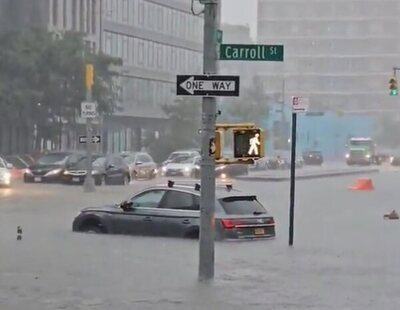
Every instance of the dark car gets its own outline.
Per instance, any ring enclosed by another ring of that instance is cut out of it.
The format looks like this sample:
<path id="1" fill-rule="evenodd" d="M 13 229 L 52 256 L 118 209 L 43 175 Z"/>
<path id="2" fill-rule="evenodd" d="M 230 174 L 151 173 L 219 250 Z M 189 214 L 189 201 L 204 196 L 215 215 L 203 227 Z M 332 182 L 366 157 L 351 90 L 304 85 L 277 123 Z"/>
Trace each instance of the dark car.
<path id="1" fill-rule="evenodd" d="M 62 176 L 62 182 L 65 184 L 71 184 L 80 185 L 84 183 L 87 173 L 87 158 L 86 154 L 77 154 L 70 157 L 67 163 Z M 99 168 L 99 167 L 93 164 L 100 158 L 105 157 L 104 155 L 94 154 L 92 157 L 92 175 L 96 186 L 97 185 L 102 185 L 105 181 L 105 173 L 103 168 Z"/>
<path id="2" fill-rule="evenodd" d="M 93 174 L 96 181 L 97 176 L 101 176 L 102 180 L 101 182 L 104 182 L 105 185 L 125 185 L 129 184 L 130 180 L 130 176 L 129 169 L 128 165 L 126 164 L 121 156 L 114 154 L 103 156 L 97 158 L 93 163 Z"/>
<path id="3" fill-rule="evenodd" d="M 400 157 L 399 155 L 395 155 L 390 157 L 390 162 L 391 166 L 400 166 Z"/>
<path id="4" fill-rule="evenodd" d="M 157 166 L 152 157 L 148 153 L 142 152 L 134 152 L 132 153 L 126 152 L 120 154 L 123 158 L 125 162 L 129 167 L 131 179 L 140 179 L 138 178 L 152 179 L 156 177 L 158 173 Z"/>
<path id="5" fill-rule="evenodd" d="M 38 183 L 44 182 L 51 183 L 56 183 L 61 182 L 63 173 L 69 158 L 73 154 L 70 152 L 53 152 L 42 156 L 32 165 L 27 168 L 24 173 L 24 182 L 29 183 L 33 182 Z"/>
<path id="6" fill-rule="evenodd" d="M 306 151 L 301 155 L 303 156 L 304 164 L 307 165 L 322 165 L 323 161 L 323 156 L 321 152 L 319 151 Z"/>
<path id="7" fill-rule="evenodd" d="M 248 175 L 248 165 L 246 164 L 230 164 L 224 165 L 226 164 L 220 164 L 222 165 L 217 165 L 215 169 L 217 178 L 233 178 L 237 176 L 246 175 Z"/>
<path id="8" fill-rule="evenodd" d="M 146 235 L 197 238 L 199 234 L 200 214 L 200 197 L 199 186 L 183 185 L 175 185 L 171 180 L 167 186 L 157 186 L 148 188 L 138 193 L 123 203 L 83 209 L 73 221 L 73 231 L 84 232 L 119 234 Z M 215 226 L 217 239 L 250 239 L 269 238 L 275 236 L 275 223 L 274 219 L 257 199 L 254 195 L 246 194 L 229 186 L 223 187 L 217 185 L 216 194 L 216 203 Z"/>

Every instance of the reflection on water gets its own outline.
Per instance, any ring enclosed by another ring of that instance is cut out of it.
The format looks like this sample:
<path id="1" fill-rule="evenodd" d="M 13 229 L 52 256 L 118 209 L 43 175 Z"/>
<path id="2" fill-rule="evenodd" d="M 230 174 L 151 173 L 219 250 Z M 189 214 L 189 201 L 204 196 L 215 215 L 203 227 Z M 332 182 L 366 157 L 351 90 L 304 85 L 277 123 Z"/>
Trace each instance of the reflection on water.
<path id="1" fill-rule="evenodd" d="M 11 197 L 15 191 L 14 189 L 10 188 L 0 188 L 0 198 L 4 198 Z"/>

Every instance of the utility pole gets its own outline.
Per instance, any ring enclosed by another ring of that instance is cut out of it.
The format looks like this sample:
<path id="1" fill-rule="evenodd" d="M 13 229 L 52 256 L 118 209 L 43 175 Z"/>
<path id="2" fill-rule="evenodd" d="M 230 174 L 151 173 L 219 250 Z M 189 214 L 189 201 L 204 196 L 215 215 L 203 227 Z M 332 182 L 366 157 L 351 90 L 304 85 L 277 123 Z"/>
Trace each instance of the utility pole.
<path id="1" fill-rule="evenodd" d="M 84 183 L 84 192 L 95 192 L 95 186 L 94 181 L 92 175 L 92 135 L 93 137 L 92 129 L 92 125 L 91 118 L 87 117 L 86 120 L 86 162 L 87 166 L 86 170 L 87 172 Z M 88 103 L 92 103 L 93 100 L 92 95 L 92 88 L 94 81 L 94 70 L 93 65 L 87 64 L 85 68 L 86 100 Z"/>
<path id="2" fill-rule="evenodd" d="M 213 155 L 210 151 L 210 143 L 215 137 L 216 117 L 217 111 L 216 104 L 217 102 L 215 97 L 203 97 L 202 108 L 202 137 L 201 190 L 200 230 L 199 251 L 199 281 L 213 280 L 214 276 L 215 250 L 214 246 L 215 232 L 215 160 Z M 217 74 L 218 68 L 218 59 L 216 33 L 219 27 L 220 17 L 220 0 L 200 0 L 200 3 L 204 4 L 204 17 L 203 74 Z"/>
<path id="3" fill-rule="evenodd" d="M 293 246 L 294 236 L 294 216 L 295 194 L 295 182 L 296 160 L 296 151 L 297 129 L 297 113 L 292 112 L 292 121 L 291 144 L 291 160 L 290 183 L 290 198 L 289 221 L 289 246 Z"/>

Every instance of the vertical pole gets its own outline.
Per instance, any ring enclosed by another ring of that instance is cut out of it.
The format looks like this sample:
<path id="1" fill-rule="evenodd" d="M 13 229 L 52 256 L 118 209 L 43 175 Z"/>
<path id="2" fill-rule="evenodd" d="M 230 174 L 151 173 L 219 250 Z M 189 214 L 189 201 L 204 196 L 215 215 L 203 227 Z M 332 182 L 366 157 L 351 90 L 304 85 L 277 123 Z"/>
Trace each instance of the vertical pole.
<path id="1" fill-rule="evenodd" d="M 215 136 L 216 110 L 216 98 L 208 97 L 204 97 L 202 105 L 202 143 L 201 184 L 201 199 L 200 222 L 199 259 L 199 281 L 213 280 L 214 276 L 214 261 L 215 257 L 214 248 L 215 226 L 215 162 L 213 156 L 210 156 L 209 147 L 210 140 Z M 203 68 L 204 74 L 216 74 L 218 70 L 216 32 L 219 25 L 219 17 L 220 13 L 219 6 L 220 0 L 214 0 L 206 3 L 204 10 L 204 35 Z"/>
<path id="2" fill-rule="evenodd" d="M 296 143 L 297 121 L 297 114 L 292 112 L 292 122 L 291 145 L 291 164 L 290 187 L 290 203 L 289 226 L 289 246 L 293 246 L 294 232 L 294 214 L 295 194 L 295 177 L 296 165 L 295 167 L 296 161 Z"/>
<path id="3" fill-rule="evenodd" d="M 86 118 L 86 167 L 87 165 L 86 171 L 87 171 L 84 183 L 84 192 L 95 192 L 95 186 L 94 181 L 92 175 L 92 138 L 93 134 L 92 129 L 92 123 L 90 118 Z M 92 83 L 90 83 L 91 78 L 88 75 L 88 69 L 86 69 L 86 102 L 92 102 Z"/>

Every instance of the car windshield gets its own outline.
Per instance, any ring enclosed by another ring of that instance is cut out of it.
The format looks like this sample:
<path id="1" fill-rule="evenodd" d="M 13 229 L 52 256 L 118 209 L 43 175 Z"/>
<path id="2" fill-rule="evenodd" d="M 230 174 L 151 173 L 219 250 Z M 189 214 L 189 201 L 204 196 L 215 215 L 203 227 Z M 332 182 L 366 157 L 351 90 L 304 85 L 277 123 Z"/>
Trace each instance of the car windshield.
<path id="1" fill-rule="evenodd" d="M 258 202 L 255 196 L 245 196 L 241 197 L 229 197 L 220 199 L 220 203 L 227 214 L 232 215 L 246 215 L 263 214 L 267 212 L 265 208 Z"/>
<path id="2" fill-rule="evenodd" d="M 96 158 L 93 162 L 93 166 L 100 167 L 104 166 L 106 162 L 107 158 L 105 157 L 100 157 Z"/>
<path id="3" fill-rule="evenodd" d="M 170 154 L 170 157 L 169 155 L 168 160 L 172 161 L 179 157 L 185 156 L 188 157 L 190 156 L 190 153 L 184 152 L 178 152 Z"/>
<path id="4" fill-rule="evenodd" d="M 62 154 L 51 154 L 45 155 L 38 159 L 37 163 L 39 164 L 46 165 L 54 165 L 63 164 L 66 162 L 69 155 L 70 154 L 66 154 L 60 153 Z"/>
<path id="5" fill-rule="evenodd" d="M 134 154 L 121 154 L 121 156 L 123 159 L 125 163 L 129 165 L 129 164 L 134 163 L 136 155 Z"/>
<path id="6" fill-rule="evenodd" d="M 172 163 L 185 164 L 189 164 L 194 162 L 195 158 L 196 157 L 190 156 L 180 156 L 175 158 L 170 162 Z"/>

